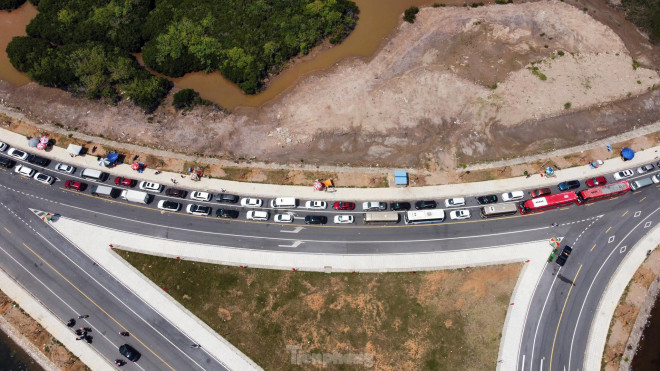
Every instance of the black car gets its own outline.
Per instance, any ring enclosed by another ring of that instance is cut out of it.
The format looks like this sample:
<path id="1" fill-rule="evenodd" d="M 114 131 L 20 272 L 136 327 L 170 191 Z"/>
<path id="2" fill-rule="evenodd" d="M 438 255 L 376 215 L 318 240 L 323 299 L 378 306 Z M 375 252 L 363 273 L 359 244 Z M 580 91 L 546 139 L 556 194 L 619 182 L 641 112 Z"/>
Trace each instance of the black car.
<path id="1" fill-rule="evenodd" d="M 239 196 L 231 194 L 221 193 L 220 193 L 216 195 L 216 200 L 217 202 L 236 203 L 239 201 Z"/>
<path id="2" fill-rule="evenodd" d="M 7 168 L 10 168 L 14 166 L 16 162 L 8 158 L 0 156 L 0 166 Z"/>
<path id="3" fill-rule="evenodd" d="M 131 346 L 127 344 L 126 344 L 119 346 L 119 351 L 122 355 L 128 359 L 133 362 L 137 362 L 141 356 L 140 353 Z"/>
<path id="4" fill-rule="evenodd" d="M 166 195 L 169 196 L 174 197 L 185 198 L 187 195 L 187 191 L 179 189 L 173 188 L 168 188 L 165 192 Z"/>
<path id="5" fill-rule="evenodd" d="M 437 203 L 435 201 L 429 200 L 425 200 L 423 201 L 417 201 L 415 204 L 415 209 L 419 210 L 424 209 L 434 209 L 437 207 Z"/>
<path id="6" fill-rule="evenodd" d="M 477 200 L 479 204 L 486 204 L 495 203 L 498 201 L 498 197 L 495 195 L 484 195 L 486 196 L 481 196 L 477 197 Z"/>
<path id="7" fill-rule="evenodd" d="M 221 208 L 216 210 L 216 214 L 215 212 L 216 217 L 225 218 L 229 218 L 234 219 L 238 217 L 240 213 L 236 210 L 226 209 Z"/>
<path id="8" fill-rule="evenodd" d="M 34 164 L 44 167 L 48 165 L 50 162 L 50 160 L 33 154 L 31 154 L 27 157 L 27 161 Z"/>
<path id="9" fill-rule="evenodd" d="M 570 181 L 563 182 L 559 184 L 558 185 L 558 189 L 561 191 L 565 191 L 578 188 L 580 187 L 580 182 L 577 180 L 572 180 Z"/>
<path id="10" fill-rule="evenodd" d="M 565 245 L 560 255 L 557 257 L 556 262 L 559 266 L 563 266 L 566 262 L 572 251 L 571 247 L 567 245 L 566 247 Z"/>
<path id="11" fill-rule="evenodd" d="M 327 218 L 326 216 L 318 215 L 307 215 L 304 220 L 305 224 L 326 224 L 327 222 Z"/>
<path id="12" fill-rule="evenodd" d="M 411 204 L 408 202 L 394 202 L 390 204 L 390 206 L 391 210 L 396 211 L 403 211 L 408 210 L 411 208 Z"/>

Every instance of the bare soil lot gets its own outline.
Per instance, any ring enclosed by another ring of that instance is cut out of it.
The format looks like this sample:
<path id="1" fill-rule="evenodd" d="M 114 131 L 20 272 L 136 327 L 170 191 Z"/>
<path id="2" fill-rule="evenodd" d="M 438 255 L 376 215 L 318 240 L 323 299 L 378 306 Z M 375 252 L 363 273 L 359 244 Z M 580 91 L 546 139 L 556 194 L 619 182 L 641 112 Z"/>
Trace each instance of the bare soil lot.
<path id="1" fill-rule="evenodd" d="M 60 123 L 67 128 L 123 141 L 189 153 L 280 163 L 300 162 L 340 166 L 363 165 L 426 167 L 441 171 L 472 163 L 511 157 L 579 144 L 626 131 L 633 126 L 646 124 L 660 117 L 659 48 L 652 45 L 617 11 L 601 1 L 571 2 L 548 1 L 478 7 L 423 8 L 414 24 L 402 23 L 372 60 L 346 59 L 329 70 L 308 77 L 280 99 L 258 109 L 237 109 L 231 113 L 209 107 L 178 114 L 165 105 L 149 116 L 125 104 L 115 107 L 73 98 L 63 92 L 29 84 L 18 89 L 0 83 L 3 110 L 10 114 L 17 107 L 36 122 Z"/>
<path id="2" fill-rule="evenodd" d="M 291 362 L 291 353 L 286 347 L 301 347 L 297 352 L 308 353 L 371 354 L 374 370 L 424 369 L 453 370 L 459 364 L 462 370 L 495 369 L 501 333 L 511 294 L 521 268 L 520 264 L 474 268 L 455 271 L 375 274 L 335 274 L 248 269 L 191 262 L 117 251 L 124 258 L 188 309 L 265 369 L 317 369 L 309 364 L 296 367 Z M 329 365 L 326 369 L 352 369 L 356 366 Z"/>

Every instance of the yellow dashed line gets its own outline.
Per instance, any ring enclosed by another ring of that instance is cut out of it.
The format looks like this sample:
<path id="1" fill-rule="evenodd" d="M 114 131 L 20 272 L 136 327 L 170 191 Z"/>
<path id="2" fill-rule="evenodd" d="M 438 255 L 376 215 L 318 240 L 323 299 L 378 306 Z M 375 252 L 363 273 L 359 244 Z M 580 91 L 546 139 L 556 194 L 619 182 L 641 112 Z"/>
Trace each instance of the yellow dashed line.
<path id="1" fill-rule="evenodd" d="M 628 214 L 629 211 L 628 210 L 623 213 L 625 214 L 622 214 L 622 218 L 623 217 Z"/>
<path id="2" fill-rule="evenodd" d="M 569 290 L 563 307 L 560 316 L 556 330 L 553 342 L 550 359 L 549 370 L 551 371 L 555 344 L 558 331 L 563 315 L 566 305 L 571 293 L 572 289 L 575 285 L 573 284 L 576 280 L 579 274 L 582 267 L 582 265 L 581 265 L 578 270 L 575 277 L 572 282 L 571 286 Z"/>
<path id="3" fill-rule="evenodd" d="M 10 235 L 11 233 L 12 232 L 5 227 L 3 227 Z"/>
<path id="4" fill-rule="evenodd" d="M 647 197 L 646 196 L 641 199 L 640 199 L 639 203 L 640 202 L 644 201 Z"/>
<path id="5" fill-rule="evenodd" d="M 607 233 L 613 228 L 611 226 L 604 232 Z"/>
<path id="6" fill-rule="evenodd" d="M 593 251 L 596 246 L 596 244 L 594 244 L 590 251 L 590 252 Z"/>

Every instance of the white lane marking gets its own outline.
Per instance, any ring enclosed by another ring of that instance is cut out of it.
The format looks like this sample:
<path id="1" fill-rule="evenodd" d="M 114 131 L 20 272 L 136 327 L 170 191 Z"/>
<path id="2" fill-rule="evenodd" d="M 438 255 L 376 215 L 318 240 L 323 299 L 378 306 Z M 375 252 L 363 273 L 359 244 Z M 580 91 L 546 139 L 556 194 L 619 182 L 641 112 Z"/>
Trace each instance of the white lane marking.
<path id="1" fill-rule="evenodd" d="M 645 223 L 644 228 L 649 228 L 652 224 L 652 222 L 648 221 L 650 222 Z"/>
<path id="2" fill-rule="evenodd" d="M 522 331 L 521 333 L 522 335 L 520 338 L 518 354 L 520 354 L 521 353 L 522 343 L 524 336 L 525 328 L 527 321 L 528 316 L 532 301 L 530 300 L 529 304 L 525 313 L 525 314 Z M 536 292 L 538 288 L 538 286 L 540 282 L 543 277 L 543 273 L 547 267 L 549 263 L 546 261 L 541 273 L 538 277 L 533 291 L 530 298 L 534 298 Z M 524 363 L 525 355 L 523 354 L 522 367 L 524 371 Z"/>
<path id="3" fill-rule="evenodd" d="M 311 242 L 337 244 L 343 244 L 347 243 L 358 244 L 370 244 L 374 243 L 387 244 L 393 244 L 423 242 L 431 242 L 480 238 L 517 234 L 523 234 L 529 232 L 538 231 L 553 228 L 548 226 L 521 230 L 487 234 L 456 237 L 450 237 L 430 239 L 410 240 L 354 241 L 324 240 L 300 240 L 304 242 Z M 295 241 L 300 239 L 274 237 L 256 236 L 207 231 L 183 228 L 163 225 L 136 220 L 99 212 L 71 205 L 60 203 L 61 205 L 92 213 L 122 220 L 122 221 L 142 224 L 155 227 L 164 228 L 189 232 L 200 233 L 220 236 L 246 238 L 262 240 L 287 241 Z M 70 217 L 67 218 L 90 225 L 96 225 L 88 222 Z M 117 230 L 116 228 L 102 227 L 111 230 Z M 130 233 L 132 232 L 121 231 L 125 233 Z"/>
<path id="4" fill-rule="evenodd" d="M 639 217 L 641 215 L 641 211 L 638 211 L 634 213 L 634 217 Z"/>
<path id="5" fill-rule="evenodd" d="M 4 247 L 0 246 L 0 250 L 4 253 L 27 273 L 37 282 L 40 284 L 56 298 L 66 307 L 73 313 L 80 313 L 81 311 L 75 310 L 72 306 L 53 291 L 53 290 L 37 277 L 29 270 L 19 262 L 4 249 Z M 114 347 L 118 349 L 118 345 L 112 342 L 104 333 L 100 331 L 91 324 L 86 318 L 85 322 L 95 330 L 94 332 L 99 334 L 109 343 Z M 23 287 L 23 289 L 40 302 L 45 305 L 42 301 L 37 298 L 34 294 L 13 277 L 15 283 L 16 283 Z M 11 277 L 7 271 L 4 272 Z M 62 318 L 61 320 L 63 323 L 64 321 Z M 52 311 L 51 313 L 55 315 Z"/>
<path id="6" fill-rule="evenodd" d="M 290 245 L 277 245 L 280 247 L 290 247 L 295 248 L 299 246 L 299 245 L 303 243 L 304 242 L 297 240 L 299 241 L 295 241 Z"/>
<path id="7" fill-rule="evenodd" d="M 552 289 L 561 269 L 561 266 L 556 273 L 547 294 L 543 305 L 542 310 L 538 319 L 537 325 L 534 336 L 533 340 L 533 344 L 532 351 L 530 357 L 530 371 L 531 371 L 533 367 L 533 363 L 535 344 L 542 317 L 549 298 L 549 296 L 552 291 Z M 541 366 L 540 370 L 542 370 L 543 358 L 541 360 Z"/>
<path id="8" fill-rule="evenodd" d="M 608 243 L 612 243 L 614 241 L 615 237 L 614 235 L 608 238 Z"/>
<path id="9" fill-rule="evenodd" d="M 298 233 L 302 230 L 306 228 L 303 227 L 297 227 L 292 230 L 280 230 L 280 232 L 285 233 Z"/>
<path id="10" fill-rule="evenodd" d="M 626 250 L 627 246 L 622 246 L 620 249 L 620 253 L 623 254 Z"/>
<path id="11" fill-rule="evenodd" d="M 608 261 L 612 255 L 623 242 L 636 228 L 660 209 L 660 206 L 652 212 L 631 229 L 623 238 L 612 250 L 608 256 L 603 263 L 602 263 L 592 281 L 586 294 L 583 298 L 583 302 L 576 321 L 569 351 L 569 356 L 568 367 L 570 371 L 570 367 L 572 358 L 572 352 L 574 343 L 575 335 L 577 331 L 578 325 L 585 305 L 590 292 L 597 278 L 604 266 Z"/>
<path id="12" fill-rule="evenodd" d="M 133 314 L 176 349 L 178 350 L 187 358 L 201 369 L 204 370 L 206 369 L 200 365 L 168 338 L 143 318 L 135 311 L 108 289 L 75 262 L 62 251 L 54 245 L 51 242 L 38 232 L 36 232 L 40 237 L 55 249 L 63 256 L 87 275 L 90 279 L 96 283 L 120 303 L 129 311 Z M 116 282 L 131 292 L 144 304 L 150 308 L 163 319 L 172 325 L 172 327 L 176 329 L 183 334 L 187 336 L 187 334 L 172 323 L 156 309 L 144 300 L 130 288 L 125 286 L 120 280 L 116 279 Z M 104 268 L 102 264 L 100 264 L 61 233 L 56 228 L 50 228 L 54 231 L 85 255 L 90 261 L 94 262 L 97 266 L 105 271 L 109 276 L 114 277 L 114 276 Z M 227 366 L 219 360 L 215 360 L 226 368 Z"/>

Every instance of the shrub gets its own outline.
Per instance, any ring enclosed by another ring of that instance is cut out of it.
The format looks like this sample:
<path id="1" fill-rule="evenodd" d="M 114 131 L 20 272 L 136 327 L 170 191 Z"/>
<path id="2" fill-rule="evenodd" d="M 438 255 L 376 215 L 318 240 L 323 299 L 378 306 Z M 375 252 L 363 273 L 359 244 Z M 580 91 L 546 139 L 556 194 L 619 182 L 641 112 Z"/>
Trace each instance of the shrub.
<path id="1" fill-rule="evenodd" d="M 568 102 L 564 104 L 564 109 L 568 110 L 569 109 L 570 109 L 572 105 L 571 102 Z"/>
<path id="2" fill-rule="evenodd" d="M 24 0 L 0 0 L 0 10 L 10 10 L 16 9 L 22 5 L 26 1 Z"/>
<path id="3" fill-rule="evenodd" d="M 403 16 L 404 21 L 411 23 L 414 23 L 416 18 L 417 13 L 419 12 L 419 8 L 415 6 L 410 7 L 404 11 L 404 18 Z"/>
<path id="4" fill-rule="evenodd" d="M 173 106 L 178 109 L 191 108 L 196 105 L 202 103 L 203 100 L 199 97 L 199 94 L 195 90 L 191 89 L 184 89 L 174 94 L 173 99 Z"/>

